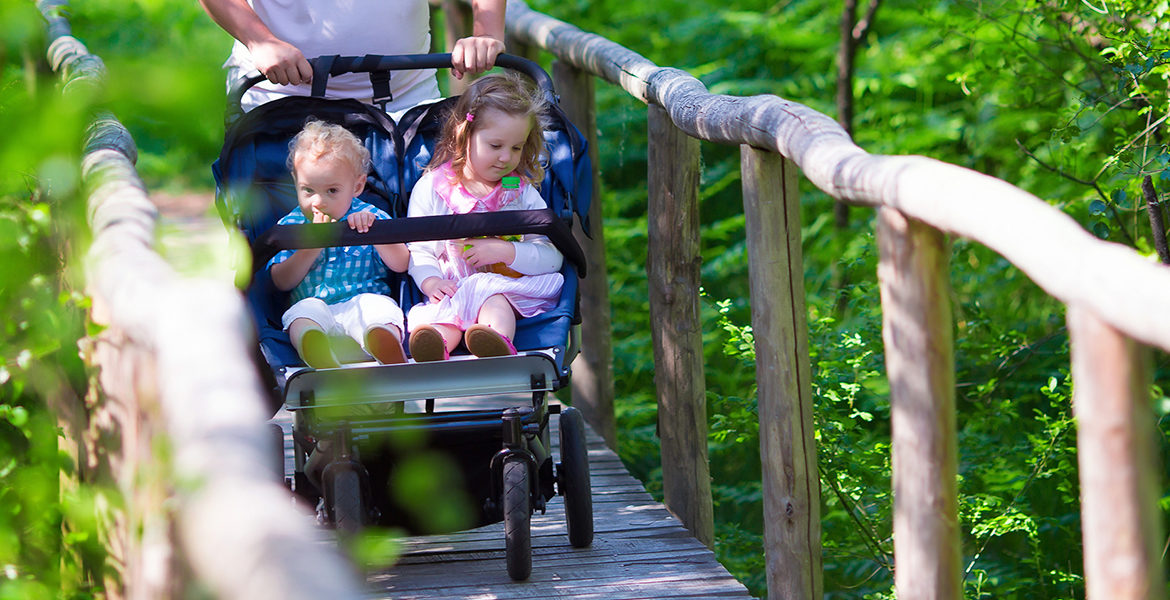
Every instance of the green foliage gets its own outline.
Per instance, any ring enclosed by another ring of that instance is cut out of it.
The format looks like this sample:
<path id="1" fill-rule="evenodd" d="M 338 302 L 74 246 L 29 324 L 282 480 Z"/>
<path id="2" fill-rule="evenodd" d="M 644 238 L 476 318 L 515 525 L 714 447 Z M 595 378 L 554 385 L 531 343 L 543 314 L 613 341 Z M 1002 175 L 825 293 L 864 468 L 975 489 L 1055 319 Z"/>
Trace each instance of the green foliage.
<path id="1" fill-rule="evenodd" d="M 1153 173 L 1160 190 L 1167 161 L 1162 120 L 1166 115 L 1167 4 L 1133 1 L 928 2 L 884 1 L 857 65 L 855 135 L 859 145 L 876 154 L 924 154 L 1005 179 L 1055 204 L 1099 236 L 1130 243 L 1148 255 L 1153 247 L 1138 188 L 1142 174 Z M 1071 598 L 1083 596 L 1077 468 L 1063 308 L 1005 260 L 976 243 L 953 241 L 952 271 L 965 592 L 971 598 Z M 888 382 L 885 377 L 872 215 L 855 209 L 849 229 L 834 229 L 829 198 L 802 181 L 802 230 L 821 494 L 826 598 L 893 598 Z M 662 66 L 682 67 L 704 81 L 712 92 L 741 95 L 774 93 L 831 114 L 841 3 L 795 0 L 772 3 L 601 2 L 530 3 L 533 7 L 630 48 Z M 702 284 L 719 295 L 702 299 L 717 555 L 755 594 L 764 595 L 758 438 L 749 293 L 736 150 L 704 144 L 702 185 Z M 661 489 L 644 260 L 646 256 L 644 111 L 623 91 L 602 83 L 597 91 L 600 159 L 614 321 L 617 408 L 622 458 L 653 492 Z M 1162 416 L 1166 357 L 1158 355 L 1154 398 Z M 1164 417 L 1160 423 L 1163 459 L 1169 455 Z"/>
<path id="2" fill-rule="evenodd" d="M 189 40 L 222 38 L 196 20 L 202 13 L 196 4 L 181 9 L 168 3 L 83 3 L 65 11 L 77 36 L 105 62 L 110 76 L 104 88 L 62 95 L 57 77 L 44 62 L 46 44 L 43 19 L 33 2 L 8 2 L 0 8 L 0 125 L 9 141 L 0 152 L 0 261 L 0 312 L 5 316 L 0 331 L 0 599 L 79 598 L 98 596 L 108 572 L 101 537 L 110 507 L 120 502 L 116 493 L 91 486 L 61 485 L 77 469 L 69 444 L 59 444 L 63 431 L 52 408 L 85 402 L 88 375 L 78 353 L 78 342 L 86 335 L 80 254 L 86 250 L 85 205 L 80 179 L 81 151 L 86 128 L 96 111 L 108 110 L 128 123 L 140 148 L 140 169 L 151 185 L 210 185 L 206 158 L 223 138 L 216 111 L 204 108 L 223 90 L 212 69 L 195 70 L 184 55 L 193 47 L 172 45 L 176 35 Z"/>
<path id="3" fill-rule="evenodd" d="M 75 290 L 74 254 L 85 237 L 81 228 L 84 211 L 78 200 L 81 137 L 88 108 L 84 96 L 64 101 L 51 78 L 44 77 L 34 60 L 44 49 L 41 19 L 33 3 L 6 3 L 0 10 L 0 90 L 0 126 L 9 140 L 0 153 L 0 249 L 0 311 L 4 316 L 0 331 L 0 598 L 79 598 L 91 596 L 90 565 L 100 564 L 101 548 L 97 541 L 95 490 L 61 488 L 61 477 L 77 468 L 70 456 L 58 447 L 58 423 L 49 405 L 78 400 L 84 393 L 86 376 L 77 352 L 85 301 Z"/>
<path id="4" fill-rule="evenodd" d="M 101 103 L 131 131 L 140 154 L 136 168 L 151 191 L 209 190 L 213 187 L 210 166 L 222 146 L 225 85 L 221 66 L 229 53 L 231 37 L 217 27 L 196 3 L 175 3 L 146 0 L 124 2 L 113 0 L 74 2 L 71 11 L 71 27 L 93 53 L 101 57 L 109 73 Z"/>

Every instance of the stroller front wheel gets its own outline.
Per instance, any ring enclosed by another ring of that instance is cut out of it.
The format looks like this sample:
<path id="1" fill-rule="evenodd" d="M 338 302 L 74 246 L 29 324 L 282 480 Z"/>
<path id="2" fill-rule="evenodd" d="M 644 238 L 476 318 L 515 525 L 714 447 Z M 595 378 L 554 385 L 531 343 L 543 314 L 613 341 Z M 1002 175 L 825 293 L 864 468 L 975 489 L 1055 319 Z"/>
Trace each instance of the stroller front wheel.
<path id="1" fill-rule="evenodd" d="M 531 505 L 528 464 L 524 457 L 511 457 L 506 459 L 503 466 L 504 492 L 503 501 L 507 568 L 509 576 L 514 580 L 519 581 L 528 579 L 531 573 Z"/>
<path id="2" fill-rule="evenodd" d="M 357 471 L 350 468 L 341 468 L 332 473 L 331 483 L 332 493 L 330 498 L 335 528 L 339 531 L 350 535 L 358 533 L 365 525 L 363 516 L 365 511 L 362 492 L 361 479 Z"/>

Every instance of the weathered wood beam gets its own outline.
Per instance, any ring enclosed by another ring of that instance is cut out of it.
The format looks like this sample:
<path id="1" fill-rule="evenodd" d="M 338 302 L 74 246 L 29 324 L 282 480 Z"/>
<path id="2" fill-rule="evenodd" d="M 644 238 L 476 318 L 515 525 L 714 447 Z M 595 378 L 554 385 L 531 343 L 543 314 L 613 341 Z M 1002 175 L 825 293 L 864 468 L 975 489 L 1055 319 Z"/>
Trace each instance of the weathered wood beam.
<path id="1" fill-rule="evenodd" d="M 798 184 L 799 172 L 791 162 L 774 153 L 747 146 L 741 146 L 741 164 L 751 292 L 752 324 L 755 344 L 763 492 L 768 597 L 773 600 L 819 598 L 823 595 L 819 487 L 804 288 Z"/>
<path id="2" fill-rule="evenodd" d="M 113 509 L 111 530 L 103 532 L 121 581 L 106 581 L 110 598 L 174 598 L 189 591 L 187 578 L 193 573 L 216 598 L 359 598 L 363 594 L 354 572 L 335 549 L 321 544 L 308 521 L 291 504 L 287 490 L 271 476 L 272 443 L 264 424 L 269 412 L 253 361 L 256 340 L 240 294 L 229 283 L 180 278 L 155 251 L 154 229 L 159 215 L 134 167 L 137 154 L 132 137 L 114 117 L 102 115 L 89 126 L 81 167 L 93 240 L 86 256 L 87 289 L 93 300 L 92 319 L 106 330 L 84 345 L 98 370 L 96 378 L 102 389 L 91 391 L 93 403 L 102 409 L 89 417 L 92 450 L 85 470 L 110 479 L 122 494 L 126 507 Z M 70 34 L 58 2 L 46 0 L 39 7 L 52 26 L 48 60 L 64 81 L 64 95 L 101 86 L 105 67 Z"/>
<path id="3" fill-rule="evenodd" d="M 178 559 L 185 559 L 192 573 L 220 598 L 280 597 L 284 598 L 361 597 L 352 569 L 334 548 L 320 544 L 310 524 L 290 503 L 288 492 L 270 476 L 273 450 L 264 423 L 269 413 L 253 361 L 254 335 L 240 294 L 225 282 L 180 278 L 153 249 L 153 232 L 157 213 L 125 152 L 114 149 L 133 142 L 117 120 L 103 119 L 94 126 L 82 167 L 89 195 L 89 211 L 94 240 L 87 256 L 88 288 L 94 299 L 94 319 L 117 334 L 116 343 L 100 342 L 104 385 L 120 397 L 114 409 L 124 430 L 114 463 L 117 481 L 131 503 L 127 535 L 127 598 L 170 597 L 169 588 L 182 582 Z M 158 453 L 164 442 L 171 448 L 171 461 L 163 463 Z M 177 478 L 158 481 L 158 469 Z M 172 526 L 182 545 L 171 546 Z M 174 496 L 176 506 L 167 509 L 165 501 Z"/>
<path id="4" fill-rule="evenodd" d="M 883 317 L 883 336 L 891 403 L 895 560 L 895 590 L 899 600 L 957 600 L 962 598 L 962 576 L 957 501 L 957 447 L 952 320 L 949 293 L 949 247 L 942 233 L 887 207 L 878 211 L 877 235 L 880 257 L 878 271 Z"/>
<path id="5" fill-rule="evenodd" d="M 707 423 L 703 351 L 698 301 L 700 249 L 698 193 L 700 158 L 698 142 L 675 127 L 662 107 L 650 105 L 648 109 L 648 154 L 649 232 L 647 266 L 658 407 L 658 417 L 665 504 L 699 540 L 709 547 L 714 545 L 713 513 L 707 447 Z"/>
<path id="6" fill-rule="evenodd" d="M 1095 600 L 1154 600 L 1167 598 L 1160 543 L 1165 539 L 1158 502 L 1164 473 L 1158 462 L 1155 417 L 1149 400 L 1150 352 L 1085 309 L 1073 305 L 1068 308 L 1067 318 L 1072 346 L 1073 406 L 1077 422 L 1086 597 Z"/>
<path id="7" fill-rule="evenodd" d="M 594 84 L 592 76 L 561 61 L 554 61 L 553 76 L 556 88 L 561 98 L 561 107 L 586 138 L 592 163 L 592 200 L 588 214 L 591 237 L 585 236 L 581 228 L 575 229 L 576 238 L 584 251 L 588 262 L 588 273 L 581 283 L 581 353 L 573 365 L 572 395 L 573 405 L 579 409 L 592 426 L 606 441 L 607 446 L 616 450 L 617 441 L 614 401 L 612 331 L 606 260 L 605 234 L 603 224 L 601 189 L 598 169 L 599 165 Z"/>

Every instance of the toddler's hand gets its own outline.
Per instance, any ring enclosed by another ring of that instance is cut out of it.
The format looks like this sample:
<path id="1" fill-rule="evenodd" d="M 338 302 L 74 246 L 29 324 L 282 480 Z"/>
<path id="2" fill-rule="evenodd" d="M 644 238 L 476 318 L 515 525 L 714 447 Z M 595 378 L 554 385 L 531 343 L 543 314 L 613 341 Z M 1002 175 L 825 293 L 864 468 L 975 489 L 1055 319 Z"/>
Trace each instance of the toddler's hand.
<path id="1" fill-rule="evenodd" d="M 515 258 L 515 247 L 512 242 L 507 241 L 496 238 L 474 238 L 464 240 L 462 255 L 469 266 L 476 268 L 497 263 L 511 264 Z"/>
<path id="2" fill-rule="evenodd" d="M 370 226 L 376 219 L 374 214 L 366 212 L 357 212 L 348 215 L 346 219 L 351 229 L 355 230 L 360 233 L 364 233 L 368 231 Z"/>
<path id="3" fill-rule="evenodd" d="M 312 222 L 315 224 L 326 223 L 331 223 L 335 221 L 334 219 L 327 214 L 314 209 L 312 214 L 313 218 Z"/>
<path id="4" fill-rule="evenodd" d="M 442 279 L 438 277 L 428 277 L 420 286 L 420 290 L 434 303 L 440 302 L 443 298 L 453 296 L 457 290 L 457 286 L 455 281 L 448 279 Z"/>

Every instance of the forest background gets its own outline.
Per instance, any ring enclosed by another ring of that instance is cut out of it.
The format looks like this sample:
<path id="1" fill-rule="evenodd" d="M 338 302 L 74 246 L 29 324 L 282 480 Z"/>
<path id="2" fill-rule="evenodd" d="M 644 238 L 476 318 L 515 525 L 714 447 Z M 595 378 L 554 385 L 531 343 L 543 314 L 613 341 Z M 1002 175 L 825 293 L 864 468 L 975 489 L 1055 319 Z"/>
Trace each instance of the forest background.
<path id="1" fill-rule="evenodd" d="M 859 146 L 874 154 L 922 154 L 1002 178 L 1056 205 L 1096 234 L 1157 259 L 1166 235 L 1157 223 L 1170 185 L 1166 132 L 1170 27 L 1166 0 L 869 0 L 651 0 L 532 0 L 531 7 L 622 44 L 658 64 L 686 69 L 718 94 L 776 94 L 846 120 Z M 61 493 L 57 483 L 73 464 L 57 447 L 52 407 L 65 397 L 91 394 L 77 347 L 88 331 L 81 264 L 87 240 L 78 156 L 87 119 L 96 110 L 110 110 L 129 128 L 139 146 L 138 170 L 154 194 L 211 193 L 210 165 L 222 145 L 223 63 L 230 40 L 193 2 L 76 0 L 69 9 L 74 34 L 107 63 L 108 85 L 64 101 L 44 62 L 44 26 L 32 2 L 6 0 L 0 4 L 0 129 L 7 135 L 0 151 L 0 312 L 0 598 L 92 597 L 80 559 L 102 556 L 96 535 L 103 504 L 117 499 L 109 491 L 85 487 Z M 953 240 L 952 268 L 965 594 L 969 598 L 1084 598 L 1075 438 L 1064 309 L 1000 257 L 975 243 Z M 820 472 L 826 598 L 893 598 L 888 393 L 883 367 L 872 210 L 836 210 L 831 198 L 802 181 L 803 244 Z M 703 315 L 718 556 L 756 595 L 765 595 L 759 450 L 738 149 L 705 144 L 702 149 Z M 646 283 L 646 119 L 644 107 L 613 85 L 597 84 L 600 165 L 610 273 L 620 455 L 652 492 L 661 490 Z M 1150 390 L 1163 464 L 1170 458 L 1166 356 L 1155 352 L 1155 383 Z M 1170 504 L 1165 479 L 1160 497 L 1164 523 Z M 59 526 L 66 515 L 74 526 L 65 535 Z"/>

